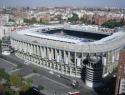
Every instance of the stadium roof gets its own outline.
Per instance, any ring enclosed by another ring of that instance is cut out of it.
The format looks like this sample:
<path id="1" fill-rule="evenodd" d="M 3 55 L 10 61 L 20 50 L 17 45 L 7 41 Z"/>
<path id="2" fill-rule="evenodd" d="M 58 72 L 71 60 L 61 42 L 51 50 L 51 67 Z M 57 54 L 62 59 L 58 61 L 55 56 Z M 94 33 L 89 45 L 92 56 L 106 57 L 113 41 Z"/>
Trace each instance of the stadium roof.
<path id="1" fill-rule="evenodd" d="M 69 37 L 57 35 L 56 35 L 41 33 L 49 30 L 60 29 L 65 29 L 65 28 L 63 25 L 44 25 L 40 26 L 42 25 L 38 26 L 40 25 L 36 25 L 33 27 L 31 27 L 27 29 L 19 31 L 17 31 L 18 34 L 30 36 L 35 37 L 46 39 L 54 40 L 59 41 L 77 44 L 83 44 L 87 43 L 92 44 L 104 44 L 102 43 L 118 39 L 119 38 L 121 37 L 119 36 L 125 35 L 125 33 L 121 32 L 118 32 L 114 33 L 111 35 L 107 37 L 103 38 L 100 40 L 92 42 L 87 40 L 88 39 L 73 37 Z M 78 25 L 70 25 L 69 30 L 71 26 L 71 28 L 74 26 L 74 30 L 75 30 L 75 26 L 78 31 L 78 28 L 82 27 Z M 67 29 L 67 26 L 66 28 Z M 89 31 L 89 28 L 88 29 Z"/>

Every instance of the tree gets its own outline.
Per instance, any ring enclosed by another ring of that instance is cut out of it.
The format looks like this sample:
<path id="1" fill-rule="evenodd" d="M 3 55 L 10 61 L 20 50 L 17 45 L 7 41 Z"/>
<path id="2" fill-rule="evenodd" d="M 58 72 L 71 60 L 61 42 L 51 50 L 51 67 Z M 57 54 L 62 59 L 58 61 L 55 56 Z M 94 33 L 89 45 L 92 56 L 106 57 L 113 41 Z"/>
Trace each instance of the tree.
<path id="1" fill-rule="evenodd" d="M 33 86 L 32 85 L 32 81 L 33 82 L 31 79 L 27 79 L 26 82 L 29 87 Z"/>
<path id="2" fill-rule="evenodd" d="M 14 95 L 14 91 L 10 90 L 7 90 L 5 93 L 5 95 Z"/>
<path id="3" fill-rule="evenodd" d="M 14 20 L 10 18 L 9 21 L 10 22 L 16 22 Z"/>
<path id="4" fill-rule="evenodd" d="M 9 76 L 5 71 L 4 69 L 0 69 L 0 79 L 2 79 L 2 78 L 7 80 L 8 81 L 9 80 Z"/>
<path id="5" fill-rule="evenodd" d="M 68 17 L 68 21 L 75 24 L 78 20 L 79 22 L 79 18 L 77 14 L 73 13 L 73 16 L 69 18 Z"/>
<path id="6" fill-rule="evenodd" d="M 41 18 L 39 22 L 41 24 L 43 24 L 43 20 Z"/>
<path id="7" fill-rule="evenodd" d="M 37 23 L 38 23 L 36 19 L 36 18 L 33 17 L 31 20 L 31 22 L 32 24 Z"/>
<path id="8" fill-rule="evenodd" d="M 20 90 L 24 92 L 27 91 L 32 85 L 32 80 L 30 79 L 25 80 L 27 81 L 23 81 L 20 88 L 22 89 Z"/>
<path id="9" fill-rule="evenodd" d="M 19 75 L 13 74 L 15 75 L 11 75 L 10 78 L 10 84 L 13 86 L 20 87 L 22 83 L 22 77 Z"/>
<path id="10" fill-rule="evenodd" d="M 20 87 L 21 91 L 23 91 L 24 92 L 28 90 L 31 86 L 27 84 L 27 83 L 23 81 Z"/>
<path id="11" fill-rule="evenodd" d="M 32 24 L 37 23 L 39 22 L 35 19 L 37 18 L 32 17 L 34 18 L 30 19 L 24 18 L 24 22 L 28 24 Z"/>
<path id="12" fill-rule="evenodd" d="M 29 19 L 24 18 L 24 22 L 27 23 L 31 22 L 30 21 Z"/>
<path id="13" fill-rule="evenodd" d="M 114 20 L 110 20 L 102 24 L 103 27 L 109 28 L 122 27 L 124 24 L 122 20 L 121 21 L 117 21 L 113 19 Z"/>

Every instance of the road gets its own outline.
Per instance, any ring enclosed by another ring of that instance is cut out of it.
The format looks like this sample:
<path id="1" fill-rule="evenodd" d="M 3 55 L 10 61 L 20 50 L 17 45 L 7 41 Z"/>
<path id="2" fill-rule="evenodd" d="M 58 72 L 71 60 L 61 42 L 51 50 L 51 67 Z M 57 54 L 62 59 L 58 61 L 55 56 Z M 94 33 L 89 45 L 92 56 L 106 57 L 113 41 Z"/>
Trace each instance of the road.
<path id="1" fill-rule="evenodd" d="M 11 56 L 1 56 L 2 60 L 3 59 L 8 61 L 5 61 L 5 63 L 9 62 L 18 66 L 18 65 L 22 65 L 22 69 L 17 71 L 23 76 L 30 75 L 28 74 L 34 73 L 34 69 L 35 71 L 35 72 L 40 74 L 40 76 L 33 76 L 31 77 L 33 81 L 34 84 L 37 85 L 41 85 L 45 86 L 45 87 L 47 91 L 44 91 L 50 95 L 51 92 L 52 94 L 53 95 L 53 94 L 56 90 L 56 95 L 66 95 L 66 91 L 67 92 L 75 90 L 69 85 L 72 83 L 72 77 L 71 79 L 70 77 L 71 81 L 67 79 L 58 77 L 56 72 L 56 74 L 50 74 L 48 70 L 45 69 L 32 64 L 28 65 L 26 65 L 24 64 L 24 60 L 22 60 L 18 58 L 14 55 L 9 55 Z M 80 89 L 81 94 L 79 95 L 97 95 L 97 94 L 93 89 L 89 88 L 86 86 L 85 85 L 81 80 L 79 80 L 80 84 L 81 85 L 79 91 Z M 0 61 L 1 63 L 1 58 Z"/>
<path id="2" fill-rule="evenodd" d="M 5 69 L 6 72 L 8 72 L 15 69 L 17 67 L 14 65 L 12 65 L 12 63 L 3 59 L 0 58 L 0 68 L 3 69 L 1 68 Z"/>

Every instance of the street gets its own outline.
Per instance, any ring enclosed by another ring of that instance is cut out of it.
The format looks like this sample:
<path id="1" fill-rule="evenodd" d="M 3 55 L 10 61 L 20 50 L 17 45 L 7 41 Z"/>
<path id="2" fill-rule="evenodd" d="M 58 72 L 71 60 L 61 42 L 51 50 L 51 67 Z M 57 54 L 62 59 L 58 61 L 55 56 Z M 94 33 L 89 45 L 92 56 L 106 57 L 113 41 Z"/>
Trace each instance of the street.
<path id="1" fill-rule="evenodd" d="M 16 70 L 12 73 L 17 73 L 18 73 L 24 77 L 28 76 L 29 74 L 29 77 L 27 77 L 33 81 L 33 85 L 37 86 L 41 86 L 40 85 L 44 87 L 44 88 L 41 92 L 47 95 L 67 95 L 67 92 L 76 91 L 77 91 L 77 89 L 73 89 L 71 85 L 72 81 L 72 78 L 67 79 L 62 77 L 59 77 L 59 74 L 55 73 L 53 74 L 48 72 L 50 72 L 50 71 L 45 69 L 32 64 L 26 65 L 25 63 L 24 65 L 24 60 L 22 60 L 18 58 L 14 55 L 11 55 L 7 56 L 1 56 L 0 61 L 0 67 L 3 68 L 8 71 Z M 80 87 L 79 89 L 81 93 L 80 95 L 97 95 L 95 91 L 93 89 L 89 88 L 86 86 L 85 85 L 82 81 L 78 81 L 80 82 Z M 2 67 L 3 65 L 4 64 L 6 68 L 3 67 Z M 15 69 L 16 69 L 19 68 L 21 68 L 21 69 L 15 70 Z M 10 69 L 6 69 L 8 68 Z M 15 67 L 16 67 L 18 67 L 16 68 Z M 35 73 L 37 74 L 34 74 Z M 31 75 L 33 76 L 30 76 Z"/>

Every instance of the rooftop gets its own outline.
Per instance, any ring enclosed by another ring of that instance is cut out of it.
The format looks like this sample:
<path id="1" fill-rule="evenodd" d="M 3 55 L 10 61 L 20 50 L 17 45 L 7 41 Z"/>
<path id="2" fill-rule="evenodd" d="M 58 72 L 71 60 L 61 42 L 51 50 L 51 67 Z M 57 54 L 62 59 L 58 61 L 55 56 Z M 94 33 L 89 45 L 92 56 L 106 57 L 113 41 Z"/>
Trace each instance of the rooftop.
<path id="1" fill-rule="evenodd" d="M 49 31 L 61 29 L 65 29 L 65 28 L 69 30 L 72 28 L 73 27 L 73 28 L 73 29 L 78 31 L 78 29 L 81 28 L 81 26 L 77 25 L 74 26 L 74 27 L 72 26 L 74 25 L 71 25 L 67 27 L 63 25 L 42 25 L 38 26 L 40 25 L 36 25 L 34 26 L 23 30 L 16 32 L 22 35 L 30 36 L 40 38 L 51 40 L 59 41 L 64 42 L 76 44 L 80 44 L 89 43 L 98 44 L 96 43 L 101 44 L 103 44 L 103 42 L 112 41 L 117 39 L 121 37 L 120 36 L 124 34 L 123 32 L 119 32 L 113 33 L 113 34 L 106 37 L 104 37 L 99 40 L 95 40 L 87 38 L 80 38 L 75 36 L 65 35 L 61 35 L 52 33 L 52 34 L 47 33 L 47 31 Z M 92 29 L 90 29 L 90 27 L 88 28 L 84 26 L 88 31 L 91 31 Z M 98 35 L 99 33 L 101 31 L 98 31 Z M 79 32 L 80 31 L 82 30 L 79 30 Z M 82 25 L 82 29 L 83 27 Z M 92 28 L 94 27 L 90 26 L 92 27 Z M 95 28 L 94 29 L 95 31 Z M 96 30 L 97 32 L 97 29 Z"/>

